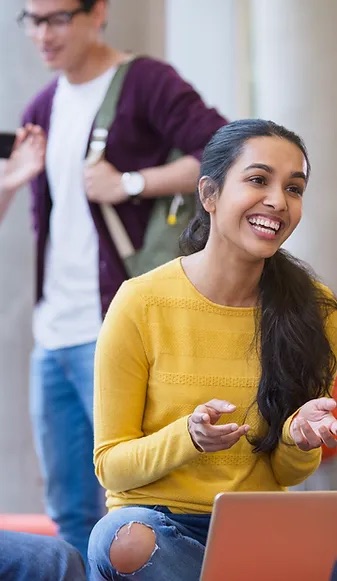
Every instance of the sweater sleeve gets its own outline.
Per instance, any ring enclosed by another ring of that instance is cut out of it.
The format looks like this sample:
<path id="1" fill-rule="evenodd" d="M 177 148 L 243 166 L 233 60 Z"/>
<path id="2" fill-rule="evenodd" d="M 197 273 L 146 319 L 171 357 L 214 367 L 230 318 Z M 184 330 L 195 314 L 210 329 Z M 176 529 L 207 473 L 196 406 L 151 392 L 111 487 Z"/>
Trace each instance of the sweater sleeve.
<path id="1" fill-rule="evenodd" d="M 105 488 L 117 493 L 140 487 L 160 479 L 173 470 L 199 455 L 192 442 L 187 427 L 187 416 L 180 418 L 152 434 L 144 435 L 142 428 L 142 420 L 146 403 L 147 385 L 150 367 L 144 339 L 145 326 L 142 311 L 142 302 L 137 286 L 132 281 L 123 284 L 112 303 L 106 317 L 98 340 L 95 361 L 94 420 L 95 440 L 94 459 L 96 474 L 100 482 Z"/>
<path id="2" fill-rule="evenodd" d="M 200 160 L 205 146 L 216 131 L 222 126 L 229 122 L 213 108 L 207 107 L 198 93 L 190 84 L 183 80 L 173 67 L 165 63 L 152 59 L 145 59 L 142 66 L 144 67 L 142 78 L 147 80 L 141 83 L 142 102 L 150 125 L 174 148 L 180 149 L 184 153 L 195 157 Z"/>

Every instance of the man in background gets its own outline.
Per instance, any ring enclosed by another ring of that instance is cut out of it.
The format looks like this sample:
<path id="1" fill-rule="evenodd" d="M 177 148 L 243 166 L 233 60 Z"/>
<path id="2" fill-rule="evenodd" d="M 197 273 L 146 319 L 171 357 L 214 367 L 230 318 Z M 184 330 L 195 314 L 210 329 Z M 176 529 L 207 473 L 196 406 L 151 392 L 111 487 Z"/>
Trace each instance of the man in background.
<path id="1" fill-rule="evenodd" d="M 19 22 L 36 47 L 47 67 L 59 73 L 59 77 L 41 91 L 27 108 L 23 117 L 23 124 L 31 123 L 42 128 L 47 137 L 46 160 L 43 172 L 32 180 L 33 214 L 37 243 L 37 298 L 33 326 L 35 342 L 31 367 L 31 409 L 36 445 L 45 483 L 47 511 L 56 523 L 62 536 L 77 548 L 85 560 L 89 533 L 102 513 L 100 490 L 93 471 L 92 454 L 93 444 L 92 411 L 94 350 L 102 319 L 111 300 L 121 284 L 128 276 L 104 220 L 99 203 L 113 204 L 135 247 L 141 247 L 154 198 L 195 191 L 202 150 L 215 131 L 227 121 L 213 109 L 208 109 L 199 96 L 169 65 L 150 58 L 135 59 L 130 65 L 117 106 L 115 121 L 109 131 L 105 158 L 86 168 L 84 163 L 93 122 L 118 66 L 129 59 L 129 55 L 108 46 L 101 37 L 107 18 L 107 0 L 27 0 Z M 166 163 L 169 153 L 176 147 L 185 154 L 174 163 Z"/>

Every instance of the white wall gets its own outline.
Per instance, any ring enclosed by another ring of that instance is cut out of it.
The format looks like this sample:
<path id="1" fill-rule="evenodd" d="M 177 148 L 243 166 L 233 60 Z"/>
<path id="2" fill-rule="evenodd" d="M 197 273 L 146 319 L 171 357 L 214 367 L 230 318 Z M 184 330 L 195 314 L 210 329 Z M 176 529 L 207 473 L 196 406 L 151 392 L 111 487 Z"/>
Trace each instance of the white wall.
<path id="1" fill-rule="evenodd" d="M 283 124 L 302 135 L 308 148 L 312 166 L 312 174 L 308 188 L 304 196 L 304 218 L 286 246 L 291 252 L 309 262 L 326 282 L 337 291 L 337 268 L 336 259 L 337 237 L 336 230 L 337 208 L 336 177 L 337 149 L 337 68 L 336 64 L 337 44 L 336 26 L 337 18 L 337 1 L 331 0 L 252 0 L 252 45 L 254 57 L 254 114 Z"/>
<path id="2" fill-rule="evenodd" d="M 182 75 L 198 89 L 208 104 L 216 107 L 223 114 L 231 120 L 241 117 L 250 116 L 250 83 L 249 32 L 249 1 L 242 0 L 167 0 L 166 5 L 166 58 L 175 65 Z"/>

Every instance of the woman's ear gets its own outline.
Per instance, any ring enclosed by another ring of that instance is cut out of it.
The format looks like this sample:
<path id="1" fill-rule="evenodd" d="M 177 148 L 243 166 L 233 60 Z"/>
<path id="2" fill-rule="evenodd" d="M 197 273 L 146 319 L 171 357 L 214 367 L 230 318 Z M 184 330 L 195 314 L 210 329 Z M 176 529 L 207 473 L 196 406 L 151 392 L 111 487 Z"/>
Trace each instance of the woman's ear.
<path id="1" fill-rule="evenodd" d="M 215 210 L 216 201 L 218 196 L 218 190 L 217 186 L 213 180 L 213 179 L 208 176 L 202 176 L 199 181 L 198 188 L 200 200 L 201 203 L 206 212 L 213 213 Z"/>

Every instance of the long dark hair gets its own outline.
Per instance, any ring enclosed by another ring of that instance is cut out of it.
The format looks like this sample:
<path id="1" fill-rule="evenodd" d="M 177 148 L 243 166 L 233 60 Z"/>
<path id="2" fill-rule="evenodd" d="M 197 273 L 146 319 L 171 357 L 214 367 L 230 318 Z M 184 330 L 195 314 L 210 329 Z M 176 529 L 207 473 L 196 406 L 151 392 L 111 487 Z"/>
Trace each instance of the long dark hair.
<path id="1" fill-rule="evenodd" d="M 330 314 L 337 309 L 337 300 L 319 285 L 314 274 L 306 265 L 283 250 L 278 250 L 273 257 L 266 259 L 259 285 L 259 307 L 256 319 L 256 337 L 260 352 L 261 374 L 256 399 L 259 411 L 267 426 L 266 432 L 249 437 L 255 452 L 271 452 L 278 444 L 285 420 L 308 400 L 329 394 L 337 364 L 326 333 L 326 321 Z M 201 165 L 200 176 L 209 176 L 221 192 L 227 173 L 242 151 L 247 140 L 260 136 L 275 136 L 290 141 L 302 151 L 307 163 L 307 180 L 310 173 L 310 164 L 306 148 L 300 137 L 285 128 L 270 121 L 247 119 L 233 122 L 219 129 L 205 148 Z M 185 255 L 202 250 L 206 245 L 210 230 L 210 216 L 199 202 L 196 215 L 180 238 L 180 244 Z"/>

